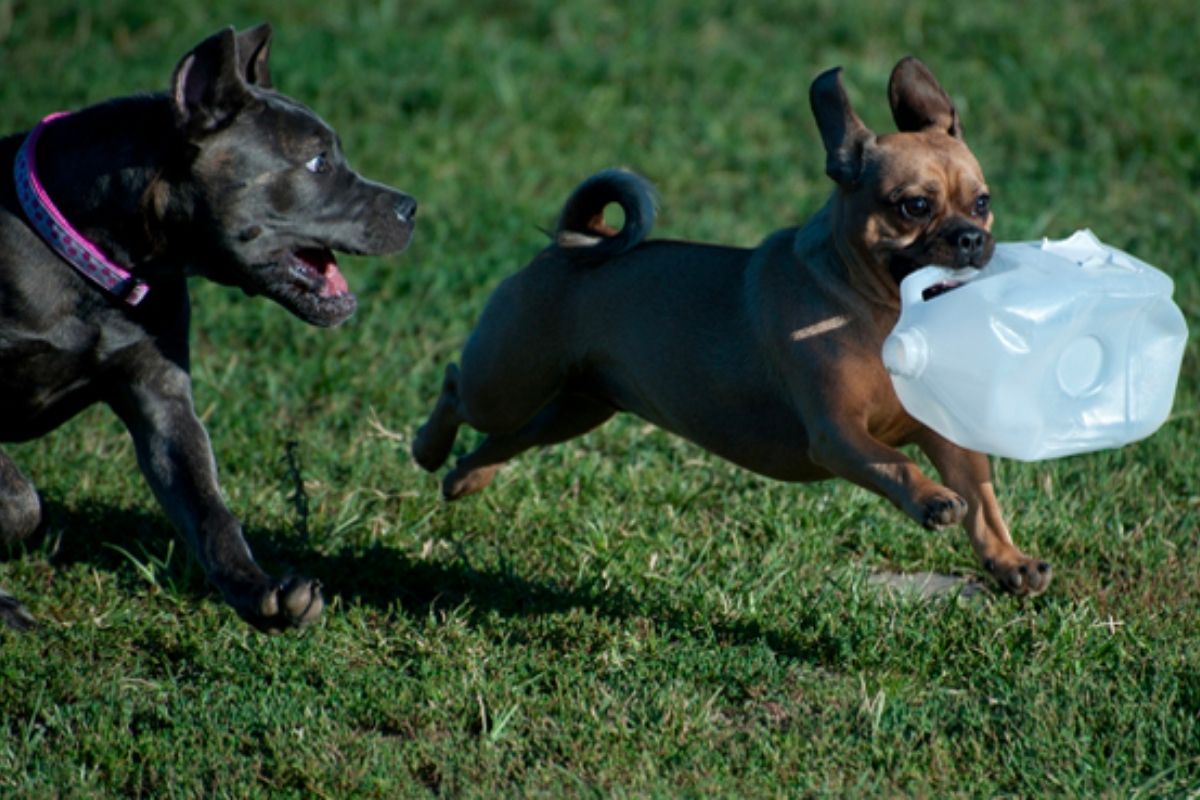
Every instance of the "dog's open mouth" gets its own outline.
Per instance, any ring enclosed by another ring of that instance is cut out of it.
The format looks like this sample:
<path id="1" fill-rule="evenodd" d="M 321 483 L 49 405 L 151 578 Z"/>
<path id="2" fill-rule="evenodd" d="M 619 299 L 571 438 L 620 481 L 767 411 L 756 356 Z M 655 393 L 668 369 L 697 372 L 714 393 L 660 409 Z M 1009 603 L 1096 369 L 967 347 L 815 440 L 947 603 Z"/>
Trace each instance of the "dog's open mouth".
<path id="1" fill-rule="evenodd" d="M 933 284 L 924 289 L 921 294 L 922 300 L 928 301 L 936 297 L 959 287 L 963 285 L 965 281 L 950 279 Z"/>
<path id="2" fill-rule="evenodd" d="M 310 324 L 329 327 L 340 324 L 354 312 L 357 302 L 337 264 L 336 256 L 329 248 L 318 245 L 301 247 L 279 253 L 270 264 L 258 268 L 254 282 L 262 292 Z"/>
<path id="3" fill-rule="evenodd" d="M 348 283 L 338 268 L 335 255 L 331 250 L 322 248 L 304 248 L 286 254 L 289 273 L 301 289 L 318 294 L 321 298 L 331 298 L 350 293 Z"/>

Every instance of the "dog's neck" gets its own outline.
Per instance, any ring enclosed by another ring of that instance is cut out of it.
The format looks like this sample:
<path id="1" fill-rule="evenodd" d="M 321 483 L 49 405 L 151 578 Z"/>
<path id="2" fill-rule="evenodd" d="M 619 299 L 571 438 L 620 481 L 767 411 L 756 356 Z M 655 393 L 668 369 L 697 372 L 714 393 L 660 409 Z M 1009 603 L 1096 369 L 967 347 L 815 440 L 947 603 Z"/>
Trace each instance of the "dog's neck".
<path id="1" fill-rule="evenodd" d="M 163 175 L 176 168 L 170 161 L 167 153 L 178 152 L 178 137 L 166 96 L 147 95 L 114 100 L 53 119 L 41 132 L 35 153 L 37 175 L 47 197 L 68 224 L 113 263 L 142 281 L 182 269 L 166 251 L 166 232 L 179 200 L 170 196 L 161 184 Z"/>
<path id="2" fill-rule="evenodd" d="M 46 191 L 39 175 L 37 146 L 42 135 L 50 124 L 64 117 L 66 113 L 55 113 L 45 118 L 27 135 L 16 156 L 13 173 L 17 198 L 30 223 L 46 244 L 81 274 L 116 297 L 131 305 L 139 305 L 150 287 L 116 262 L 71 224 Z"/>
<path id="3" fill-rule="evenodd" d="M 854 217 L 845 206 L 846 200 L 838 189 L 798 233 L 795 245 L 795 253 L 802 261 L 809 262 L 834 256 L 828 268 L 836 273 L 836 277 L 855 295 L 886 314 L 899 313 L 900 305 L 899 287 L 883 265 L 878 264 L 867 248 L 862 245 L 861 231 L 855 229 L 852 223 Z"/>

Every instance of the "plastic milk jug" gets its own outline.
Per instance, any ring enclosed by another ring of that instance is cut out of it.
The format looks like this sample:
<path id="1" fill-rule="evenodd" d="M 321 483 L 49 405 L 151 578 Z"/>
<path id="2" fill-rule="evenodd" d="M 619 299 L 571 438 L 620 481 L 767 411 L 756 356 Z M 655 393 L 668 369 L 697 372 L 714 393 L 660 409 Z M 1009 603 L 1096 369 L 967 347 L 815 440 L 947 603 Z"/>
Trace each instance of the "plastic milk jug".
<path id="1" fill-rule="evenodd" d="M 902 312 L 895 328 L 883 344 L 883 360 L 902 405 L 915 418 L 961 447 L 1002 456 L 1032 461 L 1121 446 L 1152 434 L 1169 416 L 1188 334 L 1182 313 L 1172 301 L 1173 282 L 1167 275 L 1126 253 L 1103 244 L 1086 229 L 1060 241 L 997 243 L 992 260 L 981 271 L 926 267 L 907 276 L 901 283 Z"/>

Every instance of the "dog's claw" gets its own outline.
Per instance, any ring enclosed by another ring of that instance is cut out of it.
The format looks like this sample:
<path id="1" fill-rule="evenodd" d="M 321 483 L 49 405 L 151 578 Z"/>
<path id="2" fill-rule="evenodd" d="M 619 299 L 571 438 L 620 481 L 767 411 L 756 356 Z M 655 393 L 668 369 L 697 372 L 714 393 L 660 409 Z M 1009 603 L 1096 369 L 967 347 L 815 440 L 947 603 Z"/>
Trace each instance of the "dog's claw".
<path id="1" fill-rule="evenodd" d="M 304 579 L 291 579 L 283 589 L 283 600 L 284 610 L 288 618 L 298 625 L 304 625 L 316 619 L 323 609 L 324 604 L 320 582 L 316 580 L 308 581 Z"/>
<path id="2" fill-rule="evenodd" d="M 1044 592 L 1050 584 L 1053 576 L 1053 569 L 1047 562 L 1033 559 L 1017 553 L 1014 559 L 1008 560 L 988 557 L 983 563 L 984 568 L 992 575 L 1002 589 L 1009 593 L 1019 596 L 1037 596 Z"/>
<path id="3" fill-rule="evenodd" d="M 274 586 L 261 596 L 257 608 L 257 614 L 246 618 L 256 627 L 268 633 L 277 633 L 288 628 L 301 627 L 310 623 L 319 617 L 324 607 L 324 602 L 319 581 L 302 577 L 294 576 Z"/>
<path id="4" fill-rule="evenodd" d="M 475 493 L 487 487 L 492 481 L 499 469 L 499 465 L 493 465 L 471 468 L 461 462 L 444 477 L 442 484 L 442 490 L 443 498 L 447 501 L 454 501 Z"/>
<path id="5" fill-rule="evenodd" d="M 956 494 L 950 492 L 933 497 L 925 502 L 923 509 L 923 515 L 921 521 L 925 528 L 933 530 L 955 525 L 962 521 L 967 511 L 967 504 L 965 500 Z"/>

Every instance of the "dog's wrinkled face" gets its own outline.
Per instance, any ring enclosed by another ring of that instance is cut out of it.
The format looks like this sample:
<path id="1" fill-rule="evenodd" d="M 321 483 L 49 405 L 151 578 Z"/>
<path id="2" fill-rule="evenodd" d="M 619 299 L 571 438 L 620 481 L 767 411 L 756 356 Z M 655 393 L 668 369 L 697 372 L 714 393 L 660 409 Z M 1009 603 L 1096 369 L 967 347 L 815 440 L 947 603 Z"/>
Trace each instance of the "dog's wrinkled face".
<path id="1" fill-rule="evenodd" d="M 900 132 L 876 137 L 851 110 L 836 69 L 823 74 L 813 83 L 811 99 L 827 152 L 827 173 L 841 185 L 843 224 L 863 260 L 887 270 L 897 283 L 909 273 L 927 264 L 955 268 L 984 267 L 994 251 L 989 193 L 981 168 L 964 142 L 955 107 L 927 68 L 914 58 L 903 59 L 894 69 L 889 88 L 892 110 Z"/>
<path id="2" fill-rule="evenodd" d="M 340 324 L 355 310 L 356 301 L 339 269 L 333 251 L 364 255 L 383 254 L 402 250 L 410 241 L 416 204 L 408 195 L 361 177 L 348 167 L 336 133 L 310 110 L 272 89 L 266 63 L 271 29 L 265 26 L 236 36 L 231 29 L 206 40 L 180 62 L 173 85 L 177 120 L 195 150 L 190 175 L 198 200 L 224 238 L 214 244 L 225 262 L 205 273 L 214 280 L 237 285 L 252 294 L 264 293 L 309 323 L 325 326 Z"/>
<path id="3" fill-rule="evenodd" d="M 995 245 L 990 232 L 992 218 L 989 193 L 978 163 L 961 140 L 938 132 L 892 134 L 876 140 L 876 153 L 864 179 L 864 196 L 871 199 L 875 211 L 867 216 L 866 241 L 877 263 L 886 264 L 897 283 L 913 271 L 929 264 L 954 268 L 983 267 L 990 259 Z"/>

